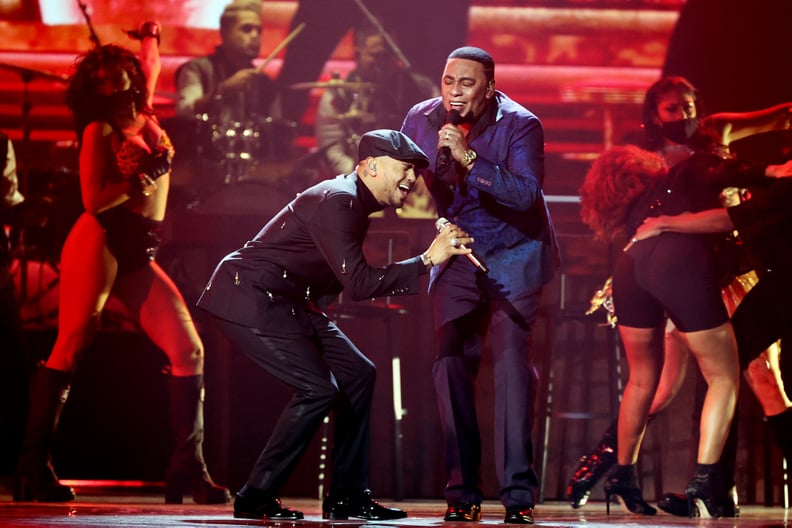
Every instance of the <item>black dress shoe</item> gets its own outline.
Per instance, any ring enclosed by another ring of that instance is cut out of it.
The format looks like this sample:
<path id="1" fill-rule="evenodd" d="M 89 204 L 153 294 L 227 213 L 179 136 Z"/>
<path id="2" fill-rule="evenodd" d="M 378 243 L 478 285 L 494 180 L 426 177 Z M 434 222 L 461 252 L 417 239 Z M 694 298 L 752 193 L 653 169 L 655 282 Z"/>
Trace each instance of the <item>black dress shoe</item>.
<path id="1" fill-rule="evenodd" d="M 480 521 L 481 517 L 481 509 L 479 504 L 469 503 L 457 503 L 448 507 L 444 516 L 444 521 L 453 522 L 473 522 Z"/>
<path id="2" fill-rule="evenodd" d="M 256 489 L 245 486 L 241 491 L 236 494 L 234 505 L 234 518 L 254 519 L 287 520 L 296 520 L 303 519 L 304 516 L 302 512 L 285 507 L 281 505 L 280 499 Z"/>
<path id="3" fill-rule="evenodd" d="M 513 524 L 534 524 L 533 513 L 533 508 L 529 507 L 514 507 L 506 509 L 506 514 L 504 519 L 504 523 Z"/>
<path id="4" fill-rule="evenodd" d="M 371 498 L 371 490 L 363 490 L 349 493 L 332 492 L 324 499 L 322 507 L 324 519 L 337 520 L 345 520 L 352 517 L 373 521 L 402 519 L 408 516 L 405 511 L 395 508 L 390 508 L 383 506 Z"/>

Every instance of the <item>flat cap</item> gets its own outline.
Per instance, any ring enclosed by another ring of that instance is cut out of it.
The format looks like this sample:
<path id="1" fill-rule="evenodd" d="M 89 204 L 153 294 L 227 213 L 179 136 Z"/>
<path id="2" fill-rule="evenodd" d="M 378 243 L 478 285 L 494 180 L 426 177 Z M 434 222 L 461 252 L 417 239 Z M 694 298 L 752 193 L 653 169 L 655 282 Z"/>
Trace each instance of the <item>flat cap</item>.
<path id="1" fill-rule="evenodd" d="M 377 129 L 366 133 L 361 136 L 358 148 L 358 159 L 362 160 L 370 157 L 387 156 L 402 161 L 411 162 L 421 169 L 429 166 L 429 159 L 419 146 L 408 137 L 399 131 L 386 129 Z"/>

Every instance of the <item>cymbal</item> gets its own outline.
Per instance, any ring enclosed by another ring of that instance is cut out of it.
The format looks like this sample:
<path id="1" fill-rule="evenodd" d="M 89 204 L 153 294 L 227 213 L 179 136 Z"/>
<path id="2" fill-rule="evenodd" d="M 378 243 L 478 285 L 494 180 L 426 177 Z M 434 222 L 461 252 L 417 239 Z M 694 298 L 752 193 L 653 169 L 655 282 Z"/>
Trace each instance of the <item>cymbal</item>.
<path id="1" fill-rule="evenodd" d="M 42 70 L 38 70 L 26 67 L 5 63 L 0 63 L 0 70 L 7 70 L 19 74 L 24 82 L 29 82 L 36 79 L 54 81 L 63 83 L 67 83 L 69 79 L 67 75 L 62 75 Z"/>
<path id="2" fill-rule="evenodd" d="M 361 90 L 372 89 L 376 87 L 377 84 L 365 82 L 354 82 L 337 79 L 331 79 L 333 80 L 325 81 L 305 82 L 292 84 L 289 89 L 297 89 L 332 88 L 355 90 Z"/>

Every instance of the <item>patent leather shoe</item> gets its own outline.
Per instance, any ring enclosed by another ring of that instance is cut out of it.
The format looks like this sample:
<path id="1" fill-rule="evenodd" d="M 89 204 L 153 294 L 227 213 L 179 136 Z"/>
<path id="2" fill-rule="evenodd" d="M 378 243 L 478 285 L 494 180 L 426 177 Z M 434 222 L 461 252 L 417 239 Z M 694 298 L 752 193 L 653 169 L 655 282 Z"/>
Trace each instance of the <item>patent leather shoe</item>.
<path id="1" fill-rule="evenodd" d="M 380 504 L 371 497 L 371 491 L 367 489 L 348 493 L 331 492 L 324 500 L 322 506 L 323 518 L 333 520 L 345 520 L 351 517 L 372 521 L 403 519 L 408 516 L 405 511 L 395 508 L 389 508 Z"/>
<path id="2" fill-rule="evenodd" d="M 453 522 L 473 522 L 480 521 L 481 517 L 481 508 L 479 504 L 471 503 L 459 503 L 448 506 L 444 516 L 444 521 Z"/>
<path id="3" fill-rule="evenodd" d="M 506 509 L 506 514 L 504 519 L 504 523 L 511 524 L 534 524 L 533 513 L 533 508 L 529 507 L 515 507 Z"/>
<path id="4" fill-rule="evenodd" d="M 282 506 L 280 499 L 271 495 L 246 486 L 236 494 L 234 505 L 234 518 L 255 519 L 286 520 L 302 520 L 304 516 L 302 512 Z"/>
<path id="5" fill-rule="evenodd" d="M 611 468 L 616 462 L 616 450 L 613 444 L 604 438 L 592 453 L 582 456 L 579 461 L 576 470 L 567 487 L 566 494 L 572 507 L 576 509 L 580 508 L 586 504 L 595 485 Z"/>
<path id="6" fill-rule="evenodd" d="M 665 493 L 657 504 L 658 508 L 663 511 L 672 515 L 682 517 L 689 517 L 689 507 L 686 495 L 675 493 Z"/>
<path id="7" fill-rule="evenodd" d="M 682 517 L 691 517 L 690 508 L 686 495 L 677 493 L 665 493 L 657 504 L 658 508 L 672 515 Z M 736 489 L 732 488 L 729 491 L 726 501 L 724 502 L 723 517 L 727 517 L 734 518 L 739 517 L 739 506 L 736 500 Z"/>

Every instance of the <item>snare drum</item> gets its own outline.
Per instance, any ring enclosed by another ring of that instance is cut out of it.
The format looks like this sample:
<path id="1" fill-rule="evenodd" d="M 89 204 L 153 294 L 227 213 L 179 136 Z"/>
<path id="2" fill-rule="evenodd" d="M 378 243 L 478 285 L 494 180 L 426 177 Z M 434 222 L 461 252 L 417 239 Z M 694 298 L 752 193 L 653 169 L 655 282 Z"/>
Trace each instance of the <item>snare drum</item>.
<path id="1" fill-rule="evenodd" d="M 295 122 L 276 119 L 270 117 L 257 121 L 255 128 L 257 136 L 254 153 L 254 162 L 242 179 L 256 182 L 274 184 L 281 183 L 284 178 L 289 178 L 294 171 L 296 163 L 295 149 L 296 133 L 297 127 Z"/>

